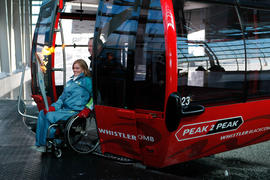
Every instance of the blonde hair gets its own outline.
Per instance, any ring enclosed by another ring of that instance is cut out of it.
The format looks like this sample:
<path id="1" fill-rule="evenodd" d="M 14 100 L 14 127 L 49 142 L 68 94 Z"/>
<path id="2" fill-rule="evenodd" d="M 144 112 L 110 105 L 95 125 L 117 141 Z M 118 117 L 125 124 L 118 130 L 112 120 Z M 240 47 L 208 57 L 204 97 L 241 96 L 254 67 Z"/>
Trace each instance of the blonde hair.
<path id="1" fill-rule="evenodd" d="M 78 64 L 83 70 L 83 72 L 85 76 L 89 76 L 90 78 L 91 74 L 91 73 L 89 69 L 88 70 L 88 66 L 86 62 L 82 59 L 78 59 L 76 60 L 75 60 L 72 66 L 73 69 L 74 65 L 74 64 Z"/>

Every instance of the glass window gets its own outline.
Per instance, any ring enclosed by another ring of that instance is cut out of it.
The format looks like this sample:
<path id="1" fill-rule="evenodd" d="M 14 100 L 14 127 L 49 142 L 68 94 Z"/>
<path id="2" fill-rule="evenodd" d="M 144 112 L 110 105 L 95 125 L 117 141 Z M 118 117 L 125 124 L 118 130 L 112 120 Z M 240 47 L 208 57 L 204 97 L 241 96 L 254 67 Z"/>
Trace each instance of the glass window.
<path id="1" fill-rule="evenodd" d="M 237 2 L 240 6 L 251 7 L 256 8 L 269 9 L 270 1 L 264 0 L 237 0 Z"/>
<path id="2" fill-rule="evenodd" d="M 192 103 L 199 103 L 205 105 L 211 105 L 225 103 L 229 101 L 236 100 L 243 97 L 243 89 L 245 77 L 245 56 L 243 36 L 239 23 L 237 15 L 233 6 L 222 4 L 204 3 L 185 0 L 183 1 L 173 0 L 177 31 L 178 75 L 178 90 L 182 97 L 186 97 L 191 100 Z"/>
<path id="3" fill-rule="evenodd" d="M 138 33 L 136 39 L 136 51 L 134 67 L 134 77 L 135 91 L 134 93 L 136 98 L 135 99 L 136 108 L 140 108 L 154 110 L 158 110 L 163 111 L 164 107 L 165 89 L 165 79 L 166 75 L 165 70 L 166 65 L 165 50 L 165 46 L 164 31 L 162 15 L 161 8 L 159 0 L 153 0 L 148 2 L 146 1 L 143 2 L 144 11 L 141 11 L 139 20 L 138 21 Z"/>
<path id="4" fill-rule="evenodd" d="M 54 32 L 51 30 L 54 24 L 55 15 L 56 14 L 51 12 L 55 12 L 55 8 L 56 8 L 53 3 L 50 3 L 48 4 L 40 10 L 39 18 L 38 20 L 36 29 L 37 33 L 37 44 L 50 45 L 51 45 L 52 41 L 51 43 L 52 36 L 50 35 Z"/>
<path id="5" fill-rule="evenodd" d="M 127 83 L 131 83 L 131 79 L 127 80 L 129 72 L 133 72 L 131 65 L 134 58 L 135 42 L 137 26 L 138 22 L 137 23 L 139 8 L 138 1 L 117 1 L 111 0 L 109 1 L 100 1 L 98 12 L 98 16 L 96 20 L 96 24 L 94 46 L 94 64 L 93 71 L 96 67 L 95 73 L 98 80 L 96 83 L 97 87 L 97 104 L 99 104 L 117 107 L 126 107 L 127 105 L 126 91 Z M 126 60 L 129 58 L 130 63 Z"/>
<path id="6" fill-rule="evenodd" d="M 159 0 L 145 1 L 132 0 L 126 1 L 117 1 L 112 0 L 108 1 L 100 1 L 95 31 L 94 52 L 96 52 L 95 61 L 94 72 L 97 78 L 97 104 L 119 107 L 130 108 L 143 108 L 153 110 L 163 110 L 165 89 L 165 48 L 164 35 L 162 20 L 162 15 Z"/>
<path id="7" fill-rule="evenodd" d="M 252 9 L 241 8 L 241 17 L 246 39 L 247 64 L 247 74 L 248 74 L 247 78 L 248 82 L 248 95 L 251 97 L 270 95 L 270 37 L 269 39 L 270 31 L 270 20 L 269 11 Z"/>

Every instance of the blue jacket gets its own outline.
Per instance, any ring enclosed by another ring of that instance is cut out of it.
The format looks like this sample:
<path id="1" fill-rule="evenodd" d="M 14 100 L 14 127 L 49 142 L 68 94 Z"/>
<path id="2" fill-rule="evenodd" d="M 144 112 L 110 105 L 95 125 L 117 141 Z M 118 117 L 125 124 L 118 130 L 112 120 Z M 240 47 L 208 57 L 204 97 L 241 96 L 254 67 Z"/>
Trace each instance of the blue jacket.
<path id="1" fill-rule="evenodd" d="M 73 115 L 84 109 L 86 105 L 89 101 L 92 96 L 92 79 L 89 77 L 85 77 L 83 73 L 81 73 L 74 81 L 74 76 L 71 77 L 71 80 L 68 81 L 64 90 L 62 94 L 56 102 L 51 105 L 55 107 L 55 112 L 51 112 L 47 113 L 47 117 L 50 122 L 53 123 L 57 122 L 59 120 L 65 120 L 72 116 Z"/>
<path id="2" fill-rule="evenodd" d="M 51 105 L 54 106 L 56 111 L 60 109 L 71 110 L 77 111 L 81 111 L 89 101 L 90 97 L 92 97 L 92 81 L 90 77 L 85 77 L 83 73 L 81 73 L 74 82 L 74 79 L 73 81 L 74 76 L 71 77 L 72 79 L 68 81 L 64 90 L 62 94 L 56 102 Z"/>

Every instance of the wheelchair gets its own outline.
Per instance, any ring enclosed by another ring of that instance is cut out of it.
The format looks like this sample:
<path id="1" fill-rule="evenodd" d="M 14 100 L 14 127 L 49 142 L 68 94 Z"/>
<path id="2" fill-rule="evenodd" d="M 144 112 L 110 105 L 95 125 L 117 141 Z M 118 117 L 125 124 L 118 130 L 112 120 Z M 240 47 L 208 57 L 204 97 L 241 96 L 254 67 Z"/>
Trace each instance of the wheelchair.
<path id="1" fill-rule="evenodd" d="M 65 121 L 59 121 L 49 126 L 46 141 L 46 152 L 52 153 L 58 158 L 62 157 L 63 152 L 63 148 L 70 148 L 76 152 L 80 154 L 87 154 L 92 152 L 96 150 L 99 144 L 99 141 L 95 117 L 95 113 L 91 112 L 87 118 L 80 118 L 79 116 L 75 115 Z M 50 133 L 53 128 L 55 129 L 54 137 L 49 137 Z"/>

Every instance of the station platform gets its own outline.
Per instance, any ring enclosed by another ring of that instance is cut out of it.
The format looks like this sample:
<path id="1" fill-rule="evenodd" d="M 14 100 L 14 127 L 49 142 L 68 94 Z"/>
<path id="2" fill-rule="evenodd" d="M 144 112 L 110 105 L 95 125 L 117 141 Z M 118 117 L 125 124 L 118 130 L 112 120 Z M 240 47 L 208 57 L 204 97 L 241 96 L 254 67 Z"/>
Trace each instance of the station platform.
<path id="1" fill-rule="evenodd" d="M 270 141 L 234 151 L 200 159 L 161 169 L 155 169 L 143 166 L 138 163 L 122 163 L 94 155 L 81 155 L 74 152 L 67 152 L 59 159 L 52 155 L 38 152 L 30 148 L 34 145 L 35 135 L 28 125 L 26 125 L 23 117 L 18 114 L 17 109 L 17 100 L 0 100 L 0 179 L 11 180 L 16 180 L 21 179 L 28 180 L 36 180 L 40 179 L 44 180 L 65 179 L 137 179 L 145 179 L 149 180 L 153 179 L 157 180 L 162 179 L 168 180 L 173 179 L 233 179 L 237 178 L 250 179 L 269 179 L 270 171 Z"/>

